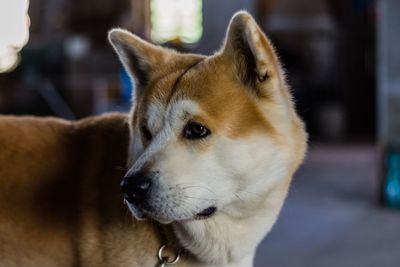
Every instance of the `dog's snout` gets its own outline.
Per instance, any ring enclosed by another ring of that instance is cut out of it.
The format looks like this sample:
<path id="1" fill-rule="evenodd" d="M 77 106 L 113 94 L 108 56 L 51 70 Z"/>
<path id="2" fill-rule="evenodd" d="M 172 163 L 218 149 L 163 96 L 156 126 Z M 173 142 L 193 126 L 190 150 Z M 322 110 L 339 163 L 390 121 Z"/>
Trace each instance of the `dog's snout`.
<path id="1" fill-rule="evenodd" d="M 138 204 L 142 203 L 145 199 L 151 187 L 151 180 L 145 172 L 140 171 L 131 174 L 125 177 L 124 178 L 121 183 L 121 186 L 124 197 L 127 201 L 133 204 Z"/>

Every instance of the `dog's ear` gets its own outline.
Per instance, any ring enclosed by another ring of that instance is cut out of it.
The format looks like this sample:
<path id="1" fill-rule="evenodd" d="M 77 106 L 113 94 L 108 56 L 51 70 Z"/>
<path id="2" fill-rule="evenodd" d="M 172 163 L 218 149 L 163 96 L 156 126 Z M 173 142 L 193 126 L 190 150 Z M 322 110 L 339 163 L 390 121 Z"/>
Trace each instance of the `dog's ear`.
<path id="1" fill-rule="evenodd" d="M 272 86 L 271 82 L 276 77 L 281 74 L 280 64 L 275 53 L 273 46 L 254 20 L 251 15 L 244 11 L 240 11 L 233 16 L 230 22 L 223 47 L 221 53 L 228 60 L 233 68 L 235 73 L 242 83 L 255 90 L 255 93 L 260 96 L 264 96 L 269 95 L 268 88 Z"/>
<path id="2" fill-rule="evenodd" d="M 121 62 L 133 80 L 135 80 L 137 87 L 142 88 L 146 86 L 152 78 L 155 68 L 159 68 L 163 63 L 167 62 L 173 52 L 158 46 L 149 43 L 129 32 L 121 29 L 114 29 L 109 32 L 108 37 L 110 42 L 118 55 Z"/>

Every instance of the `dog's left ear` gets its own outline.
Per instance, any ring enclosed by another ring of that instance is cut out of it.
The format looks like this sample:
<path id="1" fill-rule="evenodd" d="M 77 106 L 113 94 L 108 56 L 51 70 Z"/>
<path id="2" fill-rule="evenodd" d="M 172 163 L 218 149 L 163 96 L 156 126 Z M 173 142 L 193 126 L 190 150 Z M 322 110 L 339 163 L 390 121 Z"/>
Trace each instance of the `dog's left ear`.
<path id="1" fill-rule="evenodd" d="M 240 11 L 233 16 L 230 22 L 223 47 L 221 53 L 230 63 L 233 67 L 235 73 L 242 83 L 254 89 L 256 94 L 260 96 L 264 96 L 269 95 L 268 88 L 272 81 L 281 73 L 280 64 L 275 53 L 273 46 L 254 20 L 250 14 L 244 11 Z"/>

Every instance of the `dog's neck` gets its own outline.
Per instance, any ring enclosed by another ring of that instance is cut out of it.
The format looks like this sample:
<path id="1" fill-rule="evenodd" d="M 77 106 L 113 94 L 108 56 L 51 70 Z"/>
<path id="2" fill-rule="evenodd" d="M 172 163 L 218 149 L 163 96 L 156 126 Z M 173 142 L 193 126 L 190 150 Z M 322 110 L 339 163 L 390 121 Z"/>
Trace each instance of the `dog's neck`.
<path id="1" fill-rule="evenodd" d="M 255 251 L 258 241 L 251 237 L 247 236 L 247 227 L 253 227 L 245 221 L 238 223 L 233 221 L 224 215 L 216 215 L 215 217 L 204 221 L 193 221 L 181 223 L 175 223 L 173 227 L 175 235 L 184 248 L 194 255 L 198 262 L 198 266 L 211 267 L 217 266 L 222 267 L 248 267 L 252 266 Z M 261 237 L 265 233 L 260 233 Z"/>
<path id="2" fill-rule="evenodd" d="M 282 201 L 275 201 L 280 198 L 276 194 L 286 194 L 288 188 L 283 186 L 282 190 L 278 190 L 278 193 L 270 194 L 263 202 L 264 207 L 259 210 L 268 210 L 267 214 L 254 212 L 251 216 L 239 218 L 222 213 L 217 214 L 213 217 L 206 220 L 199 220 L 180 222 L 176 222 L 172 224 L 173 234 L 181 246 L 195 257 L 199 263 L 198 266 L 205 267 L 251 267 L 254 259 L 256 248 L 259 243 L 265 235 L 272 227 L 281 208 Z"/>

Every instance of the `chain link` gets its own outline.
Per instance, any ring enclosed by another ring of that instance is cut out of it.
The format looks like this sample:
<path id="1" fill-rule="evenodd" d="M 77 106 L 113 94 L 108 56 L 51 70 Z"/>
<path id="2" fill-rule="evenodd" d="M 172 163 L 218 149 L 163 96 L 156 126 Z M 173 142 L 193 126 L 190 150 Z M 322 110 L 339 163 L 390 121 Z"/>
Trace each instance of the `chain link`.
<path id="1" fill-rule="evenodd" d="M 169 257 L 167 256 L 163 256 L 163 251 L 166 249 L 167 245 L 168 244 L 162 244 L 158 251 L 157 257 L 158 255 L 159 265 L 160 263 L 159 267 L 165 267 L 177 264 L 180 259 L 181 253 L 181 251 L 177 252 L 175 257 L 173 260 L 169 261 L 168 262 Z"/>

